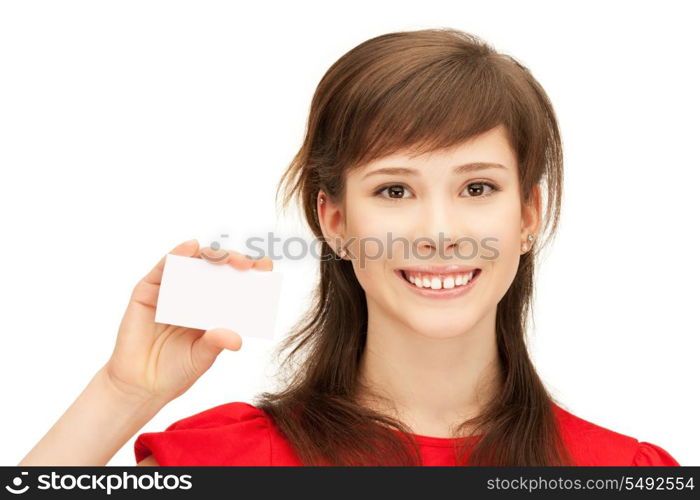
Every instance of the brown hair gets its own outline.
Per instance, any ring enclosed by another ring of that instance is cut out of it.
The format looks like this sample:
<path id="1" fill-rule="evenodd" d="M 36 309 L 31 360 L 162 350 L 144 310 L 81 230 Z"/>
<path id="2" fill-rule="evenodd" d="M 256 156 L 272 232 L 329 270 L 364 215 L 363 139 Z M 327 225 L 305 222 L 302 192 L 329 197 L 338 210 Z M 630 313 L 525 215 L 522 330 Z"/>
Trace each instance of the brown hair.
<path id="1" fill-rule="evenodd" d="M 562 149 L 555 113 L 545 92 L 527 68 L 513 58 L 498 52 L 474 35 L 448 28 L 387 33 L 363 42 L 338 59 L 323 76 L 313 96 L 303 144 L 282 177 L 277 191 L 284 185 L 284 207 L 296 195 L 313 234 L 322 241 L 324 256 L 334 251 L 324 239 L 315 208 L 319 189 L 337 204 L 343 200 L 345 177 L 349 170 L 399 150 L 411 150 L 418 154 L 452 146 L 502 124 L 517 155 L 521 200 L 529 202 L 534 187 L 545 183 L 546 210 L 543 229 L 556 230 L 560 210 L 563 168 Z M 359 363 L 365 345 L 367 322 L 366 298 L 349 260 L 321 258 L 319 286 L 314 290 L 312 307 L 294 327 L 295 331 L 278 347 L 277 354 L 291 349 L 281 364 L 279 379 L 287 385 L 278 393 L 264 392 L 256 397 L 255 404 L 270 415 L 305 465 L 421 465 L 420 454 L 407 426 L 397 420 L 357 404 Z M 546 390 L 529 357 L 525 337 L 527 317 L 530 311 L 537 246 L 521 256 L 517 276 L 497 307 L 496 330 L 503 388 L 480 415 L 461 424 L 456 436 L 469 425 L 476 425 L 478 440 L 455 450 L 460 465 L 503 465 L 522 466 L 571 465 L 571 459 L 561 437 L 553 407 L 554 399 Z"/>

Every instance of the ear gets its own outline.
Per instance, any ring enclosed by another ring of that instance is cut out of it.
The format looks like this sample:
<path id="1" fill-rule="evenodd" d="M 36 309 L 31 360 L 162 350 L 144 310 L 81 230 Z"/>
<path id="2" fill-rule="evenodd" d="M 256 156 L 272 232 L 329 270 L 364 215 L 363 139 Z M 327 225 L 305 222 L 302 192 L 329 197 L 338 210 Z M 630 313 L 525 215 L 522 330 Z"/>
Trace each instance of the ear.
<path id="1" fill-rule="evenodd" d="M 527 239 L 528 235 L 532 234 L 536 239 L 539 235 L 539 231 L 541 226 L 541 190 L 539 184 L 533 188 L 528 203 L 523 203 L 521 213 L 522 213 L 521 222 L 521 242 L 527 243 L 528 250 L 532 245 Z"/>
<path id="2" fill-rule="evenodd" d="M 340 258 L 346 259 L 346 257 L 342 250 L 345 244 L 345 226 L 344 205 L 333 202 L 327 194 L 320 190 L 317 196 L 316 205 L 319 223 L 324 239 Z"/>

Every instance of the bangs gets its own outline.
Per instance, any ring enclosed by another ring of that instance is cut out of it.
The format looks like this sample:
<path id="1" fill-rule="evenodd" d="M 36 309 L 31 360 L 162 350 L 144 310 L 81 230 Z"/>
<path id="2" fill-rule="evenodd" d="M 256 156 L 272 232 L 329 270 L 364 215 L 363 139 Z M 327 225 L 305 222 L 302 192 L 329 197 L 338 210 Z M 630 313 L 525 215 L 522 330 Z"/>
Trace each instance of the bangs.
<path id="1" fill-rule="evenodd" d="M 453 146 L 502 124 L 506 126 L 513 148 L 516 142 L 510 131 L 515 121 L 512 95 L 506 77 L 492 64 L 487 64 L 487 54 L 465 60 L 464 54 L 445 55 L 445 48 L 439 48 L 431 59 L 423 50 L 420 58 L 411 58 L 410 52 L 404 57 L 394 52 L 387 58 L 374 56 L 360 72 L 356 73 L 356 81 L 348 80 L 337 92 L 326 111 L 326 127 L 322 135 L 332 140 L 330 146 L 335 165 L 354 169 L 381 157 L 403 150 L 412 156 Z"/>

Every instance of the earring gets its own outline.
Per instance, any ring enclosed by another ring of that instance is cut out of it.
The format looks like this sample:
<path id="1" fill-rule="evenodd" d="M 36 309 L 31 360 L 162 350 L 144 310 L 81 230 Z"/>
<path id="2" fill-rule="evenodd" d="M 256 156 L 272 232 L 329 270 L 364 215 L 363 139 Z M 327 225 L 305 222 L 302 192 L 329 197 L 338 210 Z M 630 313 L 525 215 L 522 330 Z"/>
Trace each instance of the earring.
<path id="1" fill-rule="evenodd" d="M 528 244 L 531 244 L 534 240 L 535 239 L 533 235 L 532 234 L 528 234 L 527 238 L 528 242 L 526 243 L 524 242 L 521 247 L 523 252 L 527 252 L 528 248 Z"/>
<path id="2" fill-rule="evenodd" d="M 313 209 L 317 219 L 319 218 L 319 209 L 318 205 L 317 205 L 313 207 Z M 326 199 L 322 196 L 321 196 L 318 201 L 319 205 L 320 205 L 324 204 L 325 200 Z"/>
<path id="3" fill-rule="evenodd" d="M 344 248 L 340 247 L 339 247 L 337 251 L 342 260 L 344 257 L 345 259 L 346 254 L 346 250 Z"/>

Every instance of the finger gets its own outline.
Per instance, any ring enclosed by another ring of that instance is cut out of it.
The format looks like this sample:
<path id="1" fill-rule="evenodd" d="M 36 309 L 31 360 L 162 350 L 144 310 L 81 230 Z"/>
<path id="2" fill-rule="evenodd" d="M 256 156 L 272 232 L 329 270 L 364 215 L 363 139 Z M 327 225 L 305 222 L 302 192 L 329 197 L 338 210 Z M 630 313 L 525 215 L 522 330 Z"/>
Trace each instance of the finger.
<path id="1" fill-rule="evenodd" d="M 215 249 L 209 246 L 205 247 L 202 247 L 197 256 L 210 263 L 217 265 L 222 265 L 227 263 L 230 256 L 231 251 L 223 248 Z"/>
<path id="2" fill-rule="evenodd" d="M 253 261 L 242 253 L 229 249 L 219 249 L 215 250 L 210 247 L 204 247 L 200 252 L 200 257 L 213 264 L 219 265 L 228 264 L 239 270 L 246 270 L 251 269 L 253 265 Z"/>
<path id="3" fill-rule="evenodd" d="M 273 261 L 269 256 L 265 256 L 260 259 L 254 260 L 254 266 L 253 264 L 254 269 L 259 270 L 268 271 L 272 271 L 273 267 Z"/>
<path id="4" fill-rule="evenodd" d="M 206 331 L 202 337 L 202 341 L 217 348 L 237 351 L 242 347 L 242 339 L 238 333 L 229 329 L 223 328 L 215 328 Z"/>
<path id="5" fill-rule="evenodd" d="M 207 368 L 212 364 L 223 349 L 235 351 L 239 350 L 242 344 L 240 336 L 234 331 L 223 328 L 214 328 L 207 331 L 193 342 L 192 349 L 192 353 L 193 359 Z"/>
<path id="6" fill-rule="evenodd" d="M 141 324 L 154 321 L 158 292 L 161 282 L 167 254 L 157 263 L 155 267 L 134 286 L 126 312 L 123 321 L 128 323 Z M 197 253 L 199 246 L 197 239 L 194 239 L 181 243 L 172 249 L 169 253 L 191 257 Z"/>
<path id="7" fill-rule="evenodd" d="M 228 263 L 236 269 L 239 270 L 248 270 L 252 268 L 254 264 L 253 260 L 242 253 L 231 250 L 228 260 Z"/>
<path id="8" fill-rule="evenodd" d="M 172 254 L 191 257 L 197 255 L 199 252 L 199 244 L 197 239 L 193 239 L 182 243 L 173 248 L 169 253 Z M 160 285 L 163 273 L 166 257 L 167 255 L 162 257 L 160 261 L 156 265 L 143 279 L 146 283 L 157 285 Z"/>

